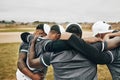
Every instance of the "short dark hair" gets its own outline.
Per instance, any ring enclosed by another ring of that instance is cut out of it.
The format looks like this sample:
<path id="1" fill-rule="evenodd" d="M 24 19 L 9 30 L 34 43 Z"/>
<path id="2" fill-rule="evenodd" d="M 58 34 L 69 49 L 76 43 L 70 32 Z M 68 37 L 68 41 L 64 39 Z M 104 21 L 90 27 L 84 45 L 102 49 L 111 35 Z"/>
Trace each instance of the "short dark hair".
<path id="1" fill-rule="evenodd" d="M 44 24 L 40 24 L 35 28 L 37 29 L 35 30 L 40 29 L 44 31 Z"/>
<path id="2" fill-rule="evenodd" d="M 73 33 L 77 35 L 79 35 L 80 39 L 82 36 L 82 30 L 79 25 L 75 24 L 71 24 L 67 27 L 66 32 L 68 32 Z"/>
<path id="3" fill-rule="evenodd" d="M 30 36 L 30 33 L 28 32 L 24 32 L 20 35 L 23 42 L 28 43 L 27 38 L 29 34 Z"/>
<path id="4" fill-rule="evenodd" d="M 59 26 L 60 25 L 55 25 L 51 26 L 50 32 L 51 31 L 53 30 L 59 33 L 60 35 L 61 33 Z"/>

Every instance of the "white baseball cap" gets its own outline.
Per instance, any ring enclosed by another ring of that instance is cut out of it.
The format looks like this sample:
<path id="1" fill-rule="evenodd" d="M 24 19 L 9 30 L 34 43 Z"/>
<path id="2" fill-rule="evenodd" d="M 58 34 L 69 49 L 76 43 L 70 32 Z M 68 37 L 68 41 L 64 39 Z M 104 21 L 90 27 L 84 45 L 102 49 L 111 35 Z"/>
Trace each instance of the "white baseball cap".
<path id="1" fill-rule="evenodd" d="M 109 30 L 111 27 L 112 26 L 108 24 L 103 21 L 97 21 L 99 22 L 94 23 L 92 27 L 93 35 L 94 36 L 98 34 L 99 33 L 105 33 L 112 32 L 114 30 Z"/>
<path id="2" fill-rule="evenodd" d="M 48 34 L 50 31 L 50 26 L 48 24 L 44 24 L 44 25 L 43 29 L 44 27 L 44 31 L 48 36 Z"/>
<path id="3" fill-rule="evenodd" d="M 39 29 L 43 30 L 46 34 L 48 34 L 50 30 L 50 26 L 47 24 L 39 24 L 36 28 L 36 30 Z"/>
<path id="4" fill-rule="evenodd" d="M 64 26 L 58 25 L 60 29 L 60 32 L 63 33 L 65 32 L 65 29 L 62 27 Z"/>

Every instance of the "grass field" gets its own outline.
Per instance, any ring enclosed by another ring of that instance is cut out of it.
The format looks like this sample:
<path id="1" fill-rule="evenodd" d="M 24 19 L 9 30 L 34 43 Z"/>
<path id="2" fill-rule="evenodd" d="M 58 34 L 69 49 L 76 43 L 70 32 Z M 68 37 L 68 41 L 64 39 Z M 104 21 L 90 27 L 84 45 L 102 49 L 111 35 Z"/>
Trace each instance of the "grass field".
<path id="1" fill-rule="evenodd" d="M 0 52 L 1 50 L 0 55 L 0 80 L 16 80 L 15 74 L 16 72 L 17 67 L 16 66 L 17 62 L 18 52 L 19 44 L 21 43 L 1 43 L 0 46 Z M 106 66 L 105 65 L 101 66 L 99 64 L 98 68 L 98 72 L 99 74 L 98 75 L 99 79 L 97 80 L 112 80 L 109 72 Z M 47 75 L 47 80 L 53 80 L 53 70 L 51 66 L 50 65 Z"/>
<path id="2" fill-rule="evenodd" d="M 18 49 L 18 47 L 19 43 L 15 43 L 11 44 L 0 44 L 0 52 L 1 50 L 0 55 L 0 80 L 15 80 L 16 65 L 17 59 L 18 53 L 17 55 Z"/>

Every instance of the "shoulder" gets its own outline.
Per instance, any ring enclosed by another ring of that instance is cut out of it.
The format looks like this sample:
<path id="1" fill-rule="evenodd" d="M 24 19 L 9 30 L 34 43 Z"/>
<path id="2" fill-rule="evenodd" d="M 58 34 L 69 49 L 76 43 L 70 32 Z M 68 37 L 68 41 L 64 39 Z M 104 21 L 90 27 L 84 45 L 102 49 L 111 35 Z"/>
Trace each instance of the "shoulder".
<path id="1" fill-rule="evenodd" d="M 22 42 L 19 49 L 19 54 L 20 52 L 27 53 L 29 48 L 29 44 Z"/>
<path id="2" fill-rule="evenodd" d="M 37 39 L 37 44 L 41 44 L 41 46 L 43 46 L 47 44 L 49 42 L 51 42 L 51 40 L 40 37 Z"/>

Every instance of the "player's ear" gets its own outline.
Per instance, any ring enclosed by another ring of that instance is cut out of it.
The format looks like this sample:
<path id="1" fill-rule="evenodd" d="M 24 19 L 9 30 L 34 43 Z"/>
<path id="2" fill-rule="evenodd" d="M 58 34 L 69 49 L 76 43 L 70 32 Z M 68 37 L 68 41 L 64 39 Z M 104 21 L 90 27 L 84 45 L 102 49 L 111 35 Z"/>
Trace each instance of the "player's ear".
<path id="1" fill-rule="evenodd" d="M 61 35 L 62 34 L 57 34 L 57 39 L 59 39 Z"/>

